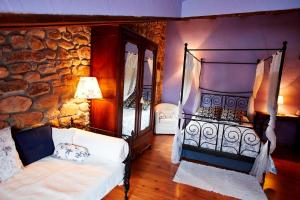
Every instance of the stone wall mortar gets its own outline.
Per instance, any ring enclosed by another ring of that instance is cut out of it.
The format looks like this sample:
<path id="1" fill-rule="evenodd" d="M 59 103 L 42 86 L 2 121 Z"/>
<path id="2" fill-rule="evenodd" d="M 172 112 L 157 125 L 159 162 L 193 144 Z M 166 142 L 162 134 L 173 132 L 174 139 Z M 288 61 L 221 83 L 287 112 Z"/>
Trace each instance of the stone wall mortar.
<path id="1" fill-rule="evenodd" d="M 25 30 L 0 30 L 0 128 L 10 125 L 19 128 L 24 128 L 41 125 L 47 123 L 57 126 L 64 127 L 69 126 L 72 118 L 76 124 L 85 125 L 89 124 L 89 109 L 78 109 L 82 107 L 86 107 L 87 101 L 73 98 L 78 80 L 80 76 L 90 76 L 90 49 L 91 31 L 89 27 L 79 26 L 73 26 L 71 27 L 45 28 L 41 28 Z"/>

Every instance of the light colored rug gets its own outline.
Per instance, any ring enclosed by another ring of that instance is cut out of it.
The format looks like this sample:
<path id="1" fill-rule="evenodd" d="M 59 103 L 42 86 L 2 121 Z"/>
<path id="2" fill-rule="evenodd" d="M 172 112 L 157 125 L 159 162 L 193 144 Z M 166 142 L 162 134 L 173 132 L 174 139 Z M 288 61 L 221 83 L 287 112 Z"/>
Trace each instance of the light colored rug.
<path id="1" fill-rule="evenodd" d="M 185 161 L 181 161 L 180 165 L 173 180 L 178 183 L 180 183 L 192 186 L 205 190 L 210 191 L 224 195 L 234 197 L 239 199 L 248 200 L 266 200 L 267 198 L 260 185 L 256 178 L 252 176 L 245 174 L 233 171 L 218 168 L 209 166 L 202 165 L 190 162 Z"/>

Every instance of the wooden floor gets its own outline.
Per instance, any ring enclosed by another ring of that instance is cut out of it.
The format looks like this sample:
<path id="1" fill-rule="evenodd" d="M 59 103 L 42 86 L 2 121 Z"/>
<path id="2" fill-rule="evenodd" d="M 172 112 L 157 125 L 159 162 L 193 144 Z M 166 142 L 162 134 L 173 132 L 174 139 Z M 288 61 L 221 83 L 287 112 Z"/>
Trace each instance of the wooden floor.
<path id="1" fill-rule="evenodd" d="M 172 199 L 191 200 L 195 199 L 199 200 L 224 199 L 234 199 L 229 197 L 228 197 L 189 186 L 176 183 L 172 181 L 178 167 L 178 166 L 170 163 L 172 140 L 172 136 L 161 135 L 154 137 L 154 141 L 152 149 L 146 150 L 143 154 L 133 161 L 131 182 L 131 186 L 129 194 L 129 200 L 167 200 Z M 267 174 L 264 190 L 270 200 L 275 200 L 282 199 L 287 200 L 300 199 L 300 164 L 296 157 L 290 156 L 289 160 L 285 160 L 281 158 L 274 158 L 275 164 L 277 168 L 278 172 L 277 176 L 271 174 Z M 117 187 L 103 199 L 106 200 L 116 200 L 124 198 L 123 187 Z"/>

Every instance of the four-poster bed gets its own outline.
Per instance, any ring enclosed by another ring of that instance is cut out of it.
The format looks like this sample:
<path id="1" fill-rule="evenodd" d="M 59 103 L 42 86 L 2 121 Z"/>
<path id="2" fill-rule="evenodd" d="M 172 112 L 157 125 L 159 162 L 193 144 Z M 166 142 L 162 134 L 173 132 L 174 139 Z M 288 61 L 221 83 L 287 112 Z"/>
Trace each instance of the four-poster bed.
<path id="1" fill-rule="evenodd" d="M 276 146 L 276 137 L 274 131 L 277 109 L 277 102 L 287 42 L 283 42 L 282 48 L 262 49 L 188 49 L 185 43 L 182 81 L 179 105 L 179 117 L 178 130 L 174 138 L 172 156 L 172 162 L 177 163 L 182 159 L 193 160 L 220 167 L 252 174 L 262 181 L 266 171 L 271 171 L 270 167 L 273 163 L 269 156 L 274 150 Z M 201 69 L 204 64 L 229 64 L 234 65 L 238 64 L 257 65 L 255 82 L 252 91 L 226 92 L 200 87 L 200 81 Z M 266 138 L 256 133 L 256 124 L 253 118 L 255 113 L 254 108 L 254 101 L 263 78 L 264 70 L 264 61 L 273 58 L 271 65 L 269 77 L 268 111 L 271 116 L 266 133 Z M 265 51 L 267 50 L 278 51 L 274 55 L 262 60 L 257 60 L 257 62 L 231 62 L 209 61 L 197 58 L 192 52 L 201 51 Z M 182 109 L 189 95 L 191 88 L 191 74 L 192 70 L 197 77 L 195 83 L 197 90 L 192 114 L 184 113 Z"/>

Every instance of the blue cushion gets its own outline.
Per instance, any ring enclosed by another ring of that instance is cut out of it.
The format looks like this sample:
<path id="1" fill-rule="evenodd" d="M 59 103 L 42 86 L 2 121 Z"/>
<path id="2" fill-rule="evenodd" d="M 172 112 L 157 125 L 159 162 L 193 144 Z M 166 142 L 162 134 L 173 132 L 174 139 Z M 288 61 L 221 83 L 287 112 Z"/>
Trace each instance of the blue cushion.
<path id="1" fill-rule="evenodd" d="M 24 166 L 34 162 L 48 156 L 53 154 L 54 150 L 54 144 L 52 138 L 52 130 L 51 126 L 43 126 L 39 127 L 27 130 L 21 131 L 12 135 L 15 141 L 17 150 L 19 154 L 21 160 Z"/>

